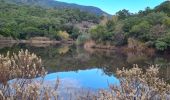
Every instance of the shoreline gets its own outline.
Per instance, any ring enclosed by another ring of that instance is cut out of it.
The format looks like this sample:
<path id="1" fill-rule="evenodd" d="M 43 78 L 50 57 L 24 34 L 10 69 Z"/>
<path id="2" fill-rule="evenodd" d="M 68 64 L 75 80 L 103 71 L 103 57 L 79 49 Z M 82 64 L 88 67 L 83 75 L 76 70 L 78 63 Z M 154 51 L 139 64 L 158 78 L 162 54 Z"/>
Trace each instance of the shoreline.
<path id="1" fill-rule="evenodd" d="M 17 44 L 21 43 L 25 43 L 28 44 L 26 43 L 35 44 L 61 44 L 59 43 L 72 44 L 76 42 L 74 41 L 61 41 L 49 40 L 45 41 L 47 40 L 0 40 L 0 44 L 6 44 L 10 43 L 15 44 L 16 43 Z"/>

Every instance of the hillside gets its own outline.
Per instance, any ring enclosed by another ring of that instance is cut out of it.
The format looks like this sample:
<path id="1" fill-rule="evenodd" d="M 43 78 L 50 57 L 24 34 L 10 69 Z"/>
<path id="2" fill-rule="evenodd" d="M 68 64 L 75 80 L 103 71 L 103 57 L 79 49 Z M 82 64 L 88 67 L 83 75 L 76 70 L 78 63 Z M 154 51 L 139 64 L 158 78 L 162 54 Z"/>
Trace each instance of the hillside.
<path id="1" fill-rule="evenodd" d="M 139 12 L 134 14 L 125 9 L 118 12 L 116 14 L 111 20 L 109 20 L 103 24 L 99 25 L 91 30 L 91 36 L 93 40 L 100 44 L 105 43 L 112 45 L 121 46 L 127 45 L 130 48 L 137 51 L 144 51 L 148 50 L 145 48 L 155 48 L 158 50 L 162 51 L 170 49 L 170 1 L 166 1 L 152 9 L 148 7 L 143 11 L 139 11 Z"/>
<path id="2" fill-rule="evenodd" d="M 147 7 L 144 11 L 140 11 L 134 14 L 125 9 L 118 12 L 112 18 L 108 18 L 104 16 L 103 17 L 87 12 L 77 9 L 69 9 L 64 7 L 62 8 L 53 8 L 34 6 L 29 6 L 32 4 L 36 5 L 39 4 L 43 5 L 44 2 L 40 2 L 40 0 L 22 0 L 22 3 L 12 4 L 5 3 L 4 0 L 0 0 L 0 35 L 7 37 L 12 37 L 18 39 L 29 39 L 33 37 L 40 36 L 49 37 L 50 39 L 63 40 L 68 40 L 70 39 L 77 40 L 77 43 L 83 45 L 87 41 L 91 40 L 97 44 L 95 45 L 101 45 L 118 46 L 126 46 L 139 51 L 148 50 L 145 48 L 155 48 L 158 50 L 162 51 L 170 49 L 170 1 L 166 1 L 152 9 Z M 49 4 L 53 0 L 47 0 Z"/>
<path id="3" fill-rule="evenodd" d="M 18 39 L 28 39 L 35 36 L 44 36 L 48 37 L 52 39 L 58 39 L 56 40 L 66 39 L 70 38 L 75 39 L 80 35 L 82 31 L 81 30 L 82 27 L 77 27 L 78 24 L 80 24 L 88 29 L 90 23 L 91 25 L 99 23 L 100 18 L 97 15 L 86 12 L 81 11 L 78 9 L 53 9 L 41 8 L 43 7 L 30 6 L 11 4 L 9 4 L 2 1 L 0 1 L 0 35 L 7 37 L 12 37 Z"/>
<path id="4" fill-rule="evenodd" d="M 85 11 L 95 14 L 99 15 L 103 15 L 103 14 L 107 15 L 111 16 L 110 15 L 100 9 L 96 7 L 90 6 L 86 6 L 74 4 L 62 2 L 57 1 L 53 0 L 4 0 L 10 3 L 19 4 L 34 5 L 43 7 L 52 8 L 74 8 L 82 10 L 80 11 Z"/>

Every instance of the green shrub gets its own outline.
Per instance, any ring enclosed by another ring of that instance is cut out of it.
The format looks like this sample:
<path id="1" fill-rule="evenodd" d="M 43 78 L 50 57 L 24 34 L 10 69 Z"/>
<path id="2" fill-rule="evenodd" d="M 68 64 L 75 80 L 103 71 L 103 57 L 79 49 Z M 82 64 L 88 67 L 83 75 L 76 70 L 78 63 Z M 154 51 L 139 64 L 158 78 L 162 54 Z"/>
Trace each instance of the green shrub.
<path id="1" fill-rule="evenodd" d="M 86 42 L 91 39 L 91 38 L 90 34 L 81 34 L 83 35 L 79 35 L 76 41 L 77 46 L 78 45 L 82 45 Z"/>
<path id="2" fill-rule="evenodd" d="M 166 42 L 160 41 L 156 41 L 156 45 L 155 43 L 156 49 L 157 49 L 162 51 L 168 48 L 168 44 Z"/>
<path id="3" fill-rule="evenodd" d="M 61 38 L 61 40 L 68 40 L 69 38 L 69 34 L 65 31 L 59 31 L 57 35 L 58 35 L 59 38 Z"/>

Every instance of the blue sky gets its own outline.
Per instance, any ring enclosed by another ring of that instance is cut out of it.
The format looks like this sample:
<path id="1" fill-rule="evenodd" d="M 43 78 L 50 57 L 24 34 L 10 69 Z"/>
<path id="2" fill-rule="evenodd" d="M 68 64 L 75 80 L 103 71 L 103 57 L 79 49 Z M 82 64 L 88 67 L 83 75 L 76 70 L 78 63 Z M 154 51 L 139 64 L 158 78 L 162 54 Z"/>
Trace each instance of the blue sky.
<path id="1" fill-rule="evenodd" d="M 116 14 L 114 13 L 122 9 L 126 9 L 129 10 L 129 11 L 134 13 L 140 11 L 138 10 L 143 10 L 147 7 L 151 7 L 152 8 L 158 5 L 164 1 L 166 0 L 58 0 L 56 1 L 61 1 L 71 3 L 75 3 L 77 4 L 89 6 L 93 6 L 97 7 L 110 14 Z"/>

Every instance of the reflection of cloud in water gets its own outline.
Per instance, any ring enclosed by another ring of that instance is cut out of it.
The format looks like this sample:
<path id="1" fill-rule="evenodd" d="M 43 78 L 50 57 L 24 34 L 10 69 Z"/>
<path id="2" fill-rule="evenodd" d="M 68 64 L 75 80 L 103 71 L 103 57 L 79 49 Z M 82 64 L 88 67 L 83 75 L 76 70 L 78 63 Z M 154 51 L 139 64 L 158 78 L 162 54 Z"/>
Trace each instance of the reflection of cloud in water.
<path id="1" fill-rule="evenodd" d="M 59 84 L 59 85 L 57 89 L 58 94 L 66 99 L 66 100 L 71 97 L 72 99 L 73 100 L 75 99 L 73 98 L 77 96 L 81 97 L 86 96 L 89 94 L 90 91 L 90 95 L 95 94 L 96 94 L 97 90 L 100 89 L 104 88 L 107 89 L 108 87 L 108 83 L 112 84 L 117 85 L 119 84 L 119 80 L 115 77 L 113 76 L 109 76 L 105 74 L 104 74 L 103 70 L 99 69 L 92 69 L 88 70 L 80 70 L 76 72 L 70 71 L 72 72 L 60 72 L 47 74 L 44 78 L 40 78 L 32 79 L 32 82 L 42 82 L 43 79 L 43 86 L 53 88 L 55 88 L 58 77 L 60 81 Z M 14 79 L 9 82 L 14 82 L 19 81 L 16 79 Z M 19 79 L 20 81 L 24 80 L 28 80 L 29 81 L 31 79 Z"/>
<path id="2" fill-rule="evenodd" d="M 79 81 L 75 79 L 69 78 L 64 78 L 59 81 L 61 81 L 60 85 L 63 85 L 60 87 L 71 88 L 81 88 L 82 87 Z"/>
<path id="3" fill-rule="evenodd" d="M 79 81 L 75 79 L 71 78 L 63 78 L 58 80 L 61 82 L 59 84 L 59 88 L 62 89 L 75 88 L 75 89 L 78 88 L 82 88 L 82 86 L 81 86 Z M 45 85 L 52 86 L 52 87 L 56 85 L 57 77 L 53 78 L 55 79 L 50 79 L 50 80 L 46 77 L 43 83 Z"/>
<path id="4" fill-rule="evenodd" d="M 57 79 L 59 78 L 60 82 L 59 83 L 59 90 L 72 89 L 76 90 L 85 89 L 90 89 L 95 90 L 104 88 L 107 89 L 109 84 L 119 85 L 119 81 L 116 77 L 112 76 L 109 76 L 105 74 L 104 74 L 103 70 L 99 69 L 91 69 L 89 70 L 80 70 L 76 72 L 70 71 L 72 72 L 60 72 L 47 74 L 44 78 L 45 79 L 40 78 L 40 77 L 35 79 L 29 80 L 31 79 L 15 79 L 8 81 L 11 82 L 19 82 L 23 80 L 23 81 L 27 80 L 25 81 L 31 82 L 35 81 L 42 82 L 43 79 L 43 84 L 44 86 L 55 87 Z"/>
<path id="5" fill-rule="evenodd" d="M 91 95 L 96 95 L 96 92 L 99 90 L 97 89 L 108 88 L 108 83 L 112 84 L 117 85 L 119 84 L 119 80 L 115 77 L 113 76 L 109 76 L 105 74 L 104 73 L 101 69 L 93 69 L 89 70 L 80 70 L 76 72 L 70 71 L 72 72 L 63 72 L 53 73 L 46 75 L 44 79 L 44 83 L 45 85 L 49 85 L 54 86 L 57 80 L 58 77 L 60 81 L 58 92 L 60 95 L 60 96 L 64 97 L 65 100 L 69 99 L 70 97 L 74 100 L 75 97 L 85 97 L 90 94 Z"/>
<path id="6" fill-rule="evenodd" d="M 117 85 L 119 84 L 119 80 L 115 77 L 113 76 L 109 76 L 105 74 L 104 73 L 101 69 L 93 69 L 89 70 L 80 70 L 77 72 L 72 72 L 74 71 L 68 72 L 64 72 L 52 73 L 45 76 L 44 81 L 46 83 L 55 84 L 57 78 L 61 79 L 60 80 L 60 84 L 63 86 L 61 87 L 78 88 L 90 88 L 95 89 L 106 88 L 108 87 L 108 83 L 111 84 Z"/>

